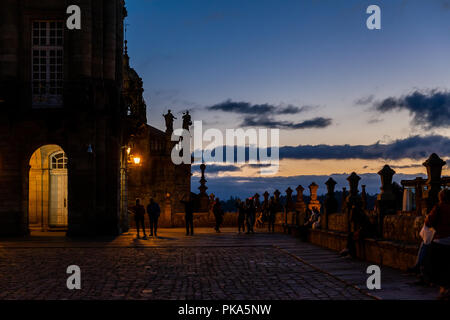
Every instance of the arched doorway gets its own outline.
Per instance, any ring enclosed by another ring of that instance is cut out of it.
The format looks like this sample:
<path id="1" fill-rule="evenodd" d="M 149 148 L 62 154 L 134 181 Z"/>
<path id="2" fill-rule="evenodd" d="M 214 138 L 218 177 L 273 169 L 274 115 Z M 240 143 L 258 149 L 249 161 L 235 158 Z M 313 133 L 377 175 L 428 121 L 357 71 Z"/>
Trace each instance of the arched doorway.
<path id="1" fill-rule="evenodd" d="M 67 156 L 62 148 L 57 145 L 45 145 L 36 150 L 31 157 L 30 161 L 29 180 L 28 222 L 29 221 L 29 230 L 50 231 L 54 230 L 59 231 L 66 230 L 68 225 L 68 169 L 67 171 L 68 160 Z"/>

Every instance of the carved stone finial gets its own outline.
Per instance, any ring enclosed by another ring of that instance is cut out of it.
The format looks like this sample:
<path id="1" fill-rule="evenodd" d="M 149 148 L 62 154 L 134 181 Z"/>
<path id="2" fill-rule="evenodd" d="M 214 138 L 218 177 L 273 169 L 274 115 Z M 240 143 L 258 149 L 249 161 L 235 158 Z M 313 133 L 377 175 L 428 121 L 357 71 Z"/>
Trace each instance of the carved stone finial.
<path id="1" fill-rule="evenodd" d="M 441 181 L 442 167 L 447 163 L 441 159 L 435 152 L 422 164 L 426 167 L 428 178 L 426 184 L 428 188 L 424 193 L 424 197 L 426 202 L 427 211 L 430 211 L 434 205 L 438 202 L 438 194 L 441 188 Z"/>
<path id="2" fill-rule="evenodd" d="M 335 186 L 337 183 L 334 179 L 330 177 L 325 183 L 327 187 L 328 194 L 334 194 L 334 193 Z"/>
<path id="3" fill-rule="evenodd" d="M 380 174 L 381 182 L 381 194 L 386 193 L 391 193 L 392 191 L 392 180 L 393 176 L 396 172 L 388 165 L 385 165 L 378 173 L 379 176 Z"/>
<path id="4" fill-rule="evenodd" d="M 275 200 L 278 201 L 279 201 L 279 198 L 281 193 L 277 188 L 274 193 Z"/>
<path id="5" fill-rule="evenodd" d="M 350 192 L 350 196 L 357 196 L 358 192 L 358 186 L 359 182 L 361 179 L 355 172 L 351 172 L 353 173 L 347 178 L 348 183 L 349 181 Z"/>
<path id="6" fill-rule="evenodd" d="M 317 198 L 317 191 L 319 187 L 315 182 L 313 182 L 309 185 L 310 195 L 310 201 L 308 205 L 308 208 L 311 210 L 316 209 L 320 211 L 321 205 Z"/>

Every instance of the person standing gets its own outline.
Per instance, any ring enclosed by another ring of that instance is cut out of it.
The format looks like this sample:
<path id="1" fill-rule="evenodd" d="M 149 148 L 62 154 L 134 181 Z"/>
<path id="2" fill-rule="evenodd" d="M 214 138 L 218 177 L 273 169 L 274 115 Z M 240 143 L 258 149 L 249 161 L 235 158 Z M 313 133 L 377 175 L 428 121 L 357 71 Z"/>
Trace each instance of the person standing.
<path id="1" fill-rule="evenodd" d="M 215 229 L 217 233 L 220 233 L 220 227 L 223 221 L 223 217 L 224 213 L 221 206 L 219 198 L 216 198 L 213 208 L 213 212 L 215 217 L 216 223 Z"/>
<path id="2" fill-rule="evenodd" d="M 273 233 L 275 232 L 274 229 L 276 218 L 277 208 L 278 210 L 277 205 L 273 197 L 270 199 L 269 206 L 268 225 L 268 231 Z"/>
<path id="3" fill-rule="evenodd" d="M 186 236 L 190 236 L 189 235 L 193 236 L 194 234 L 193 216 L 194 210 L 194 204 L 192 200 L 188 198 L 188 200 L 183 200 L 179 201 L 185 206 L 185 212 L 186 232 Z"/>
<path id="4" fill-rule="evenodd" d="M 147 212 L 149 216 L 150 226 L 150 235 L 152 238 L 153 234 L 156 238 L 157 237 L 157 233 L 158 221 L 160 214 L 160 206 L 155 202 L 153 198 L 150 198 L 150 202 L 147 207 Z"/>
<path id="5" fill-rule="evenodd" d="M 241 229 L 242 227 L 242 232 L 245 232 L 245 218 L 246 210 L 244 202 L 239 200 L 238 203 L 238 232 L 241 233 Z"/>
<path id="6" fill-rule="evenodd" d="M 253 199 L 251 198 L 246 200 L 248 201 L 246 202 L 247 206 L 246 214 L 247 220 L 247 234 L 252 233 L 254 233 L 254 229 L 255 217 L 256 211 Z"/>
<path id="7" fill-rule="evenodd" d="M 140 204 L 140 199 L 136 199 L 136 204 L 132 209 L 134 213 L 135 217 L 135 222 L 137 230 L 137 239 L 140 239 L 140 227 L 142 227 L 144 237 L 143 238 L 145 241 L 147 238 L 145 228 L 145 210 L 144 206 Z"/>

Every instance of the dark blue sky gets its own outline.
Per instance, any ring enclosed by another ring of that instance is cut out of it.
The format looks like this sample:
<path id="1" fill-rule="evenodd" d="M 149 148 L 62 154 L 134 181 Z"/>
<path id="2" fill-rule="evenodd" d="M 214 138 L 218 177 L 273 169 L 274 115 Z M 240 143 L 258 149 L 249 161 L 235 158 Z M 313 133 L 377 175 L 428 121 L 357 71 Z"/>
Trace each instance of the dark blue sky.
<path id="1" fill-rule="evenodd" d="M 397 139 L 405 139 L 413 135 L 440 135 L 450 138 L 449 122 L 445 120 L 443 126 L 414 126 L 414 119 L 421 107 L 407 108 L 394 107 L 375 110 L 370 105 L 390 97 L 399 99 L 417 90 L 425 93 L 436 90 L 446 93 L 450 87 L 450 0 L 391 0 L 385 1 L 327 0 L 127 0 L 128 45 L 132 65 L 144 80 L 149 124 L 164 129 L 162 114 L 170 108 L 175 111 L 180 119 L 182 110 L 192 109 L 194 119 L 205 121 L 206 127 L 235 128 L 240 126 L 243 114 L 207 110 L 207 106 L 213 106 L 228 100 L 253 104 L 269 104 L 277 107 L 294 106 L 308 106 L 307 111 L 275 116 L 269 115 L 270 120 L 298 123 L 317 118 L 331 119 L 328 126 L 291 130 L 281 128 L 281 145 L 325 144 L 329 145 L 389 143 Z M 366 27 L 366 8 L 372 4 L 380 5 L 382 12 L 382 30 L 369 31 Z M 332 167 L 330 173 L 349 172 Z M 289 175 L 296 174 L 291 168 Z"/>

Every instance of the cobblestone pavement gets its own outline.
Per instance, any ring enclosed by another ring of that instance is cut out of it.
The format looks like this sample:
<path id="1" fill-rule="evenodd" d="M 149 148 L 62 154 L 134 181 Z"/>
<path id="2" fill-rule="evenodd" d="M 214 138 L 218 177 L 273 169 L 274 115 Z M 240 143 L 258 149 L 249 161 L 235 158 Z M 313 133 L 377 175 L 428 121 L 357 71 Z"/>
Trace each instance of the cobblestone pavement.
<path id="1" fill-rule="evenodd" d="M 298 239 L 282 234 L 270 234 L 240 235 L 229 229 L 220 234 L 212 233 L 210 229 L 199 229 L 195 237 L 185 237 L 182 229 L 162 229 L 160 233 L 161 238 L 144 241 L 134 239 L 135 235 L 131 233 L 114 239 L 80 239 L 72 240 L 56 235 L 46 235 L 22 239 L 0 240 L 0 299 L 208 299 L 280 299 L 284 300 L 311 299 L 372 299 L 372 297 L 346 282 L 303 261 L 282 247 L 290 248 L 301 244 Z M 66 268 L 70 265 L 78 265 L 81 269 L 82 290 L 69 291 L 66 286 Z"/>

